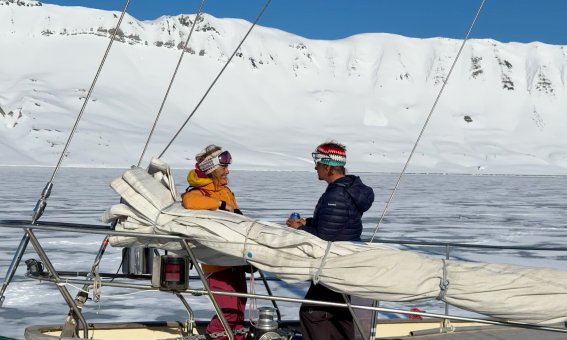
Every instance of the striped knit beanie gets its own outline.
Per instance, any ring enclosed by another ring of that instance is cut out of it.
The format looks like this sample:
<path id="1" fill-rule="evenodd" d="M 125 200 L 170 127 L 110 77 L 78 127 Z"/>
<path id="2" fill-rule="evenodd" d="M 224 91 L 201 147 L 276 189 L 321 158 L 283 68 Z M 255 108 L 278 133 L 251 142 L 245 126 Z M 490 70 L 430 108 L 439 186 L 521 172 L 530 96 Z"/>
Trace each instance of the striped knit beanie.
<path id="1" fill-rule="evenodd" d="M 312 155 L 315 163 L 321 163 L 326 165 L 335 166 L 346 166 L 346 147 L 338 143 L 330 142 L 332 143 L 325 143 L 318 146 L 316 150 Z"/>
<path id="2" fill-rule="evenodd" d="M 209 145 L 195 156 L 196 159 L 203 159 L 197 163 L 197 169 L 200 170 L 208 175 L 212 173 L 216 169 L 221 166 L 217 163 L 213 161 L 214 158 L 219 156 L 222 152 L 222 148 L 218 146 L 214 145 Z"/>

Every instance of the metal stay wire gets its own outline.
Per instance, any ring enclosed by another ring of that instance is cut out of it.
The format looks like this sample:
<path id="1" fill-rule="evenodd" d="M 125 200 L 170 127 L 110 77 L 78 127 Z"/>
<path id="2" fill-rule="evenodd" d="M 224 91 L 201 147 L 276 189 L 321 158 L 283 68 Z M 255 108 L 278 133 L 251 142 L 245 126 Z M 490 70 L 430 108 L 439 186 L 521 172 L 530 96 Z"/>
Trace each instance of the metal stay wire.
<path id="1" fill-rule="evenodd" d="M 42 214 L 47 204 L 47 200 L 50 195 L 53 185 L 53 181 L 61 165 L 63 158 L 65 155 L 83 114 L 109 53 L 117 34 L 122 21 L 129 5 L 130 0 L 126 0 L 121 15 L 113 32 L 111 38 L 89 90 L 84 100 L 83 104 L 74 124 L 49 181 L 44 188 L 42 192 L 41 197 L 37 202 L 33 210 L 31 221 L 32 224 L 35 224 Z M 26 231 L 22 238 L 9 267 L 0 290 L 0 307 L 5 299 L 4 293 L 12 279 L 17 268 L 30 240 L 30 234 Z"/>
<path id="2" fill-rule="evenodd" d="M 194 21 L 184 45 L 180 56 L 177 64 L 173 73 L 167 89 L 157 114 L 143 149 L 138 162 L 137 165 L 139 167 L 147 150 L 150 141 L 152 137 L 162 112 L 179 69 L 189 43 L 197 23 L 201 16 L 203 7 L 206 0 L 202 0 L 196 13 Z M 98 267 L 101 258 L 108 244 L 109 240 L 109 235 L 107 235 L 103 241 L 99 250 L 99 257 L 98 254 L 93 265 L 91 273 Z M 117 222 L 115 221 L 112 226 L 113 230 Z M 121 263 L 118 270 L 119 271 L 123 263 Z"/>
<path id="3" fill-rule="evenodd" d="M 447 75 L 430 111 L 414 145 L 402 170 L 398 177 L 394 187 L 388 199 L 384 209 L 375 229 L 370 242 L 372 242 L 381 223 L 392 200 L 402 178 L 413 156 L 429 122 L 443 92 L 447 84 L 457 62 L 467 41 L 486 0 L 481 0 L 481 3 L 469 27 L 464 39 Z"/>
<path id="4" fill-rule="evenodd" d="M 160 154 L 158 158 L 162 157 L 190 120 L 196 112 L 202 103 L 218 80 L 230 63 L 233 58 L 236 54 L 251 32 L 264 13 L 271 1 L 272 0 L 267 0 L 253 23 L 243 38 L 227 61 L 213 81 L 188 117 L 171 139 L 164 149 Z"/>
<path id="5" fill-rule="evenodd" d="M 478 18 L 486 0 L 482 0 L 473 19 L 466 33 L 462 43 L 453 63 L 434 102 L 412 149 L 404 166 L 397 179 L 394 187 L 387 201 L 380 218 L 371 237 L 370 241 L 372 243 L 380 226 L 396 192 L 402 177 L 405 173 L 410 162 L 430 120 L 440 98 L 449 80 L 453 70 L 457 62 L 475 24 Z M 374 338 L 376 335 L 376 322 L 373 322 L 370 332 L 370 338 Z M 372 320 L 376 320 L 378 315 L 377 311 L 373 311 Z M 374 301 L 372 305 L 375 307 L 379 306 L 379 301 Z"/>
<path id="6" fill-rule="evenodd" d="M 186 50 L 189 46 L 189 42 L 191 38 L 197 23 L 201 16 L 203 7 L 206 0 L 202 0 L 196 14 L 194 21 L 184 45 L 182 51 L 163 99 L 153 124 L 139 159 L 137 166 L 139 167 L 142 161 L 158 122 L 172 87 Z M 101 258 L 104 253 L 109 241 L 109 235 L 107 235 L 103 241 L 99 249 L 99 252 L 92 267 L 91 274 L 94 272 L 95 268 L 97 268 L 100 262 Z M 112 226 L 113 230 L 117 222 L 115 221 Z M 122 263 L 121 263 L 118 270 L 120 270 Z"/>
<path id="7" fill-rule="evenodd" d="M 111 38 L 101 62 L 84 101 L 80 111 L 74 124 L 55 168 L 48 183 L 46 185 L 42 193 L 42 197 L 37 201 L 32 218 L 32 224 L 36 222 L 42 215 L 47 203 L 46 201 L 50 194 L 54 179 L 61 165 L 63 159 L 65 155 L 88 103 L 90 98 L 109 53 L 115 39 L 120 26 L 130 2 L 130 0 L 126 0 L 123 10 L 112 35 Z"/>
<path id="8" fill-rule="evenodd" d="M 161 104 L 153 125 L 149 134 L 146 142 L 137 165 L 139 167 L 147 150 L 149 144 L 152 137 L 165 104 L 182 61 L 185 54 L 186 49 L 188 48 L 190 39 L 193 33 L 198 21 L 201 17 L 203 7 L 206 0 L 202 0 L 199 7 L 192 26 L 184 46 L 183 45 L 182 51 L 167 89 L 165 95 Z"/>

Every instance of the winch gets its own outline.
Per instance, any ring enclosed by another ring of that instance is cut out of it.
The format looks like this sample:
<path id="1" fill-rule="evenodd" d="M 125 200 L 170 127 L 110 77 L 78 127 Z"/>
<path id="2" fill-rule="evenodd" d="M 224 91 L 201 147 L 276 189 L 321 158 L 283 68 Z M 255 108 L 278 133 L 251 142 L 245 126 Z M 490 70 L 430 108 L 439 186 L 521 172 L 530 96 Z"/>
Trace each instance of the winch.
<path id="1" fill-rule="evenodd" d="M 278 329 L 279 326 L 278 321 L 275 320 L 276 315 L 276 309 L 271 307 L 258 307 L 259 315 L 257 322 L 251 324 L 250 330 L 247 336 L 246 340 L 287 340 L 293 338 L 294 332 L 283 330 Z"/>

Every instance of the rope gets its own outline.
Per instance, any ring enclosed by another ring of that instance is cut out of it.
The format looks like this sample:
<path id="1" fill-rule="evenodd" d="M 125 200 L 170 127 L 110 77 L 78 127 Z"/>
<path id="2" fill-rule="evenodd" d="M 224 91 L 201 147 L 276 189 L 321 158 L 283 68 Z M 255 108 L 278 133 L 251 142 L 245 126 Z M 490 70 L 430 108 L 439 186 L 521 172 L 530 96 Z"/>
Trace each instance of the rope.
<path id="1" fill-rule="evenodd" d="M 440 293 L 439 294 L 436 298 L 438 300 L 444 300 L 446 292 L 447 292 L 450 281 L 447 278 L 447 272 L 446 261 L 447 260 L 443 259 L 443 266 L 442 268 L 443 272 L 443 276 L 441 281 L 439 285 L 440 289 Z"/>
<path id="2" fill-rule="evenodd" d="M 182 51 L 166 92 L 157 114 L 156 118 L 149 134 L 146 142 L 137 165 L 139 167 L 141 163 L 157 125 L 157 123 L 160 117 L 166 101 L 168 97 L 174 81 L 184 56 L 186 48 L 189 46 L 189 42 L 192 35 L 195 27 L 201 16 L 202 10 L 205 0 L 202 0 L 199 7 L 192 26 L 184 46 L 183 45 Z"/>
<path id="3" fill-rule="evenodd" d="M 333 243 L 332 241 L 328 241 L 324 256 L 322 258 L 319 266 L 313 277 L 313 282 L 316 286 L 319 283 L 320 279 L 319 277 L 323 267 L 326 261 L 326 259 L 330 251 L 330 249 Z"/>
<path id="4" fill-rule="evenodd" d="M 245 238 L 243 245 L 243 249 L 242 254 L 244 260 L 248 263 L 247 259 L 253 257 L 253 253 L 246 250 L 247 246 L 247 242 L 249 238 L 249 235 L 253 227 L 257 224 L 258 220 L 253 220 L 249 227 L 246 229 Z M 253 324 L 253 320 L 254 314 L 257 310 L 257 303 L 256 298 L 250 298 L 248 301 L 248 317 L 251 324 Z M 252 269 L 252 265 L 249 265 L 250 269 L 249 290 L 250 292 L 255 293 L 255 280 L 254 273 Z"/>
<path id="5" fill-rule="evenodd" d="M 53 181 L 60 167 L 62 162 L 84 112 L 102 69 L 108 56 L 116 36 L 129 4 L 130 0 L 126 0 L 125 4 L 120 17 L 118 21 L 99 67 L 86 96 L 80 111 L 73 126 L 69 136 L 57 162 L 50 179 L 47 184 L 42 194 L 42 196 L 38 201 L 34 210 L 34 213 L 32 217 L 32 224 L 34 224 L 41 216 L 46 205 L 46 201 L 50 193 Z"/>
<path id="6" fill-rule="evenodd" d="M 214 339 L 223 337 L 227 337 L 227 335 L 226 331 L 220 331 L 222 332 L 217 332 L 207 333 L 206 336 L 207 339 Z M 233 329 L 232 331 L 234 335 L 247 335 L 249 331 L 249 328 L 241 328 L 239 329 Z"/>
<path id="7" fill-rule="evenodd" d="M 486 0 L 482 0 L 480 5 L 468 29 L 464 39 L 447 75 L 430 111 L 425 122 L 422 127 L 422 128 L 407 160 L 400 174 L 399 175 L 380 218 L 377 224 L 371 239 L 370 242 L 372 242 L 389 206 L 398 187 L 402 177 L 406 170 L 430 120 L 440 98 L 447 84 L 456 64 L 467 41 L 478 17 L 483 7 Z"/>
<path id="8" fill-rule="evenodd" d="M 253 257 L 253 252 L 249 251 L 246 251 L 247 244 L 248 238 L 249 240 L 249 235 L 254 225 L 258 223 L 258 220 L 253 220 L 249 227 L 246 229 L 245 238 L 243 245 L 243 249 L 242 254 L 244 260 L 248 263 L 248 259 Z"/>
<path id="9" fill-rule="evenodd" d="M 138 291 L 135 291 L 131 293 L 118 294 L 108 295 L 110 294 L 105 295 L 105 298 L 108 299 L 117 298 L 117 299 L 128 296 L 135 295 L 143 293 L 156 293 L 152 290 L 142 290 Z M 67 286 L 72 287 L 76 289 L 85 293 L 89 293 L 89 291 L 85 290 L 80 287 L 68 282 L 68 279 L 65 279 L 60 282 L 56 285 L 63 286 Z M 107 282 L 111 282 L 113 281 L 109 281 Z"/>
<path id="10" fill-rule="evenodd" d="M 213 81 L 195 107 L 188 117 L 171 139 L 164 149 L 158 157 L 161 158 L 186 125 L 196 112 L 204 100 L 208 95 L 212 88 L 216 83 L 240 48 L 260 19 L 267 8 L 271 0 L 267 0 L 260 12 L 251 26 L 243 38 L 227 61 Z"/>
<path id="11" fill-rule="evenodd" d="M 250 324 L 255 326 L 254 319 L 255 316 L 258 311 L 257 304 L 257 300 L 255 297 L 253 298 L 248 299 L 248 317 Z M 256 294 L 255 283 L 255 278 L 254 274 L 251 269 L 251 272 L 249 280 L 249 288 L 248 290 L 250 294 Z M 249 267 L 252 268 L 252 266 Z"/>

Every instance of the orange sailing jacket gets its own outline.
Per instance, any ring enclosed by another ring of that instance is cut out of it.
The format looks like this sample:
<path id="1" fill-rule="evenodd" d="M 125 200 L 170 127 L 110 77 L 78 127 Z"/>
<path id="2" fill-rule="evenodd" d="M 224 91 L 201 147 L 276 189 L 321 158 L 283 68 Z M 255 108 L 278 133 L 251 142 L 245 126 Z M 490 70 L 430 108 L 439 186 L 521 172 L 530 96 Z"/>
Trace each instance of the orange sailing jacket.
<path id="1" fill-rule="evenodd" d="M 224 201 L 235 208 L 238 208 L 235 197 L 231 190 L 225 184 L 216 188 L 211 178 L 207 178 L 199 177 L 195 171 L 196 170 L 191 170 L 187 177 L 188 182 L 191 188 L 182 195 L 182 200 L 184 208 L 188 209 L 211 210 L 217 210 L 220 205 L 220 201 Z M 202 267 L 204 272 L 209 273 L 215 272 L 230 268 L 231 267 L 216 266 L 203 264 Z"/>

